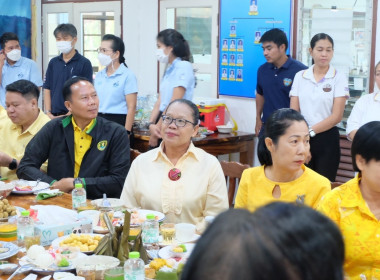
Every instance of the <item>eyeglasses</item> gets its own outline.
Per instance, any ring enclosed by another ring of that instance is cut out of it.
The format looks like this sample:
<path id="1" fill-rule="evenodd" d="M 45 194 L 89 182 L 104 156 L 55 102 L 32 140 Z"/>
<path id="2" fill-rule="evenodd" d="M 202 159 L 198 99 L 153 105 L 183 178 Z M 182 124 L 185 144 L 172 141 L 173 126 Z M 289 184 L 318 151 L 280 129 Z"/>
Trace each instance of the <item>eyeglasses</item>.
<path id="1" fill-rule="evenodd" d="M 195 126 L 196 124 L 190 121 L 183 119 L 177 119 L 170 116 L 164 115 L 162 116 L 163 122 L 164 124 L 169 125 L 174 121 L 176 126 L 179 127 L 183 127 L 188 123 L 189 123 Z"/>
<path id="2" fill-rule="evenodd" d="M 108 52 L 113 51 L 112 49 L 98 48 L 97 51 L 99 53 L 104 53 Z"/>

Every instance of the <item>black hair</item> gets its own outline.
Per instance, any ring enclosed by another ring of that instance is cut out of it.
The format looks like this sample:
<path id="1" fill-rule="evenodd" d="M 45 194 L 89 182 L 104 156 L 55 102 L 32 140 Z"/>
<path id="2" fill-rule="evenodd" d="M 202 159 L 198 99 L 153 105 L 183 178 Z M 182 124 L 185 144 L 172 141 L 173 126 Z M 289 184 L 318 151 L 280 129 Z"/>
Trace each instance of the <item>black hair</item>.
<path id="1" fill-rule="evenodd" d="M 243 209 L 230 209 L 217 216 L 198 241 L 184 268 L 181 279 L 186 280 L 200 279 L 219 280 L 265 280 L 269 279 L 284 280 L 343 280 L 344 244 L 343 239 L 339 229 L 329 218 L 306 206 L 280 202 L 275 202 L 265 206 L 252 213 Z"/>
<path id="2" fill-rule="evenodd" d="M 159 32 L 156 39 L 161 42 L 166 46 L 169 46 L 173 48 L 173 54 L 177 57 L 181 58 L 181 59 L 186 61 L 190 61 L 191 54 L 189 45 L 181 33 L 173 29 L 166 29 L 160 32 Z"/>
<path id="3" fill-rule="evenodd" d="M 34 98 L 38 100 L 39 99 L 40 91 L 38 87 L 32 82 L 28 80 L 22 79 L 14 82 L 6 86 L 6 92 L 16 92 L 21 94 L 25 99 L 30 100 Z"/>
<path id="4" fill-rule="evenodd" d="M 6 32 L 2 34 L 0 38 L 0 45 L 3 50 L 5 47 L 5 45 L 8 41 L 15 40 L 19 42 L 19 38 L 18 38 L 17 34 L 16 34 L 12 32 Z"/>
<path id="5" fill-rule="evenodd" d="M 176 99 L 172 101 L 171 101 L 165 110 L 165 114 L 166 113 L 170 106 L 175 103 L 181 103 L 186 105 L 191 109 L 192 113 L 193 122 L 196 126 L 199 122 L 199 112 L 198 108 L 193 102 L 186 99 Z"/>
<path id="6" fill-rule="evenodd" d="M 360 172 L 360 171 L 356 163 L 356 155 L 360 155 L 367 162 L 373 159 L 376 161 L 380 161 L 380 121 L 372 121 L 360 127 L 356 133 L 352 143 L 351 151 L 352 161 L 353 167 L 355 171 Z"/>
<path id="7" fill-rule="evenodd" d="M 77 83 L 81 81 L 86 81 L 92 84 L 90 80 L 84 77 L 81 77 L 77 76 L 72 78 L 71 78 L 67 80 L 64 84 L 62 91 L 63 97 L 65 101 L 67 101 L 71 100 L 72 91 L 71 87 L 72 85 Z"/>
<path id="8" fill-rule="evenodd" d="M 279 137 L 285 134 L 287 129 L 295 122 L 303 122 L 307 123 L 305 119 L 299 112 L 289 108 L 283 108 L 273 112 L 265 122 L 265 126 L 264 133 L 260 134 L 257 151 L 259 160 L 262 165 L 269 166 L 273 164 L 271 154 L 267 148 L 265 142 L 265 138 L 268 137 L 272 140 L 275 145 L 277 144 Z"/>
<path id="9" fill-rule="evenodd" d="M 59 24 L 55 29 L 54 32 L 54 36 L 57 37 L 59 33 L 60 34 L 65 35 L 69 35 L 74 38 L 77 37 L 77 31 L 76 27 L 73 24 L 67 23 L 63 24 Z"/>
<path id="10" fill-rule="evenodd" d="M 285 32 L 277 28 L 275 28 L 266 32 L 262 35 L 260 39 L 260 43 L 269 42 L 274 42 L 279 48 L 283 43 L 285 46 L 285 51 L 287 50 L 288 46 L 288 41 Z"/>
<path id="11" fill-rule="evenodd" d="M 313 36 L 310 42 L 310 46 L 313 50 L 316 44 L 319 40 L 323 40 L 327 39 L 332 45 L 333 50 L 334 48 L 334 42 L 332 38 L 332 37 L 325 33 L 318 33 Z M 314 59 L 312 59 L 312 64 L 314 64 Z"/>
<path id="12" fill-rule="evenodd" d="M 125 53 L 125 47 L 124 43 L 122 39 L 114 35 L 110 34 L 105 34 L 102 39 L 102 41 L 112 41 L 111 47 L 113 51 L 114 52 L 119 51 L 120 55 L 119 56 L 119 63 L 122 64 L 122 63 L 127 67 L 126 63 L 125 62 L 124 51 Z"/>

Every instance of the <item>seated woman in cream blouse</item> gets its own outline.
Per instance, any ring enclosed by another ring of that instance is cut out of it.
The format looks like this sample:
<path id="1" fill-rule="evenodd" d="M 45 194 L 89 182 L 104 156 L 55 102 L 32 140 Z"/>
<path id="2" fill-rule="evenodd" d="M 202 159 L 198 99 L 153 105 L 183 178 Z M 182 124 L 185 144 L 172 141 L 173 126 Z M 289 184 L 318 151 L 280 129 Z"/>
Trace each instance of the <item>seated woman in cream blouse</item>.
<path id="1" fill-rule="evenodd" d="M 224 210 L 228 208 L 228 199 L 225 178 L 217 158 L 194 146 L 190 139 L 198 133 L 199 112 L 195 104 L 190 101 L 182 99 L 178 99 L 171 102 L 162 116 L 163 121 L 161 132 L 163 141 L 159 147 L 142 154 L 133 161 L 122 191 L 121 199 L 127 207 L 136 207 L 163 212 L 166 216 L 165 222 L 178 223 L 182 222 L 195 224 L 198 232 L 202 232 L 205 225 L 204 216 L 215 216 Z"/>

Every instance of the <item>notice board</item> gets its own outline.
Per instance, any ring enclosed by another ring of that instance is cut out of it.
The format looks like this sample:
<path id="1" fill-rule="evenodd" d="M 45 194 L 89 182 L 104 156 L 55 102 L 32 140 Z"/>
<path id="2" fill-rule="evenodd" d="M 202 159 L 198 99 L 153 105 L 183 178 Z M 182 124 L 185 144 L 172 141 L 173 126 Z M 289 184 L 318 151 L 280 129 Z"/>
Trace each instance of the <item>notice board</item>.
<path id="1" fill-rule="evenodd" d="M 220 23 L 219 52 L 219 75 L 218 79 L 219 85 L 219 95 L 225 95 L 254 98 L 255 96 L 257 73 L 259 66 L 266 62 L 263 53 L 260 41 L 261 36 L 267 31 L 273 28 L 279 28 L 285 32 L 290 43 L 292 0 L 220 0 Z"/>

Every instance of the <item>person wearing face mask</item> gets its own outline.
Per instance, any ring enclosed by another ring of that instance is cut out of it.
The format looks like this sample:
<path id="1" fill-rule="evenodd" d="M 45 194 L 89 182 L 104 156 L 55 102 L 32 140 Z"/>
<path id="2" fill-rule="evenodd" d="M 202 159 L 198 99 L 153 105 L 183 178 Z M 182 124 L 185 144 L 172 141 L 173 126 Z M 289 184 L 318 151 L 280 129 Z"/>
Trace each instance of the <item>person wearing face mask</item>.
<path id="1" fill-rule="evenodd" d="M 193 68 L 189 61 L 191 55 L 188 43 L 184 38 L 182 34 L 173 29 L 167 29 L 158 33 L 157 38 L 157 49 L 156 54 L 158 61 L 167 65 L 165 72 L 160 84 L 160 90 L 157 101 L 151 114 L 149 125 L 150 135 L 149 144 L 152 148 L 158 146 L 158 141 L 161 137 L 160 130 L 162 113 L 171 101 L 178 99 L 183 99 L 192 100 L 195 83 L 195 78 Z"/>
<path id="2" fill-rule="evenodd" d="M 7 32 L 2 34 L 0 38 L 0 45 L 2 50 L 0 52 L 0 105 L 5 106 L 5 102 L 6 86 L 18 80 L 23 79 L 31 81 L 39 87 L 43 84 L 41 72 L 38 68 L 36 63 L 32 60 L 28 58 L 21 56 L 21 48 L 18 36 L 14 33 L 10 32 Z"/>
<path id="3" fill-rule="evenodd" d="M 131 134 L 134 118 L 137 100 L 137 93 L 138 91 L 136 78 L 134 74 L 126 65 L 124 55 L 125 47 L 121 38 L 110 34 L 105 34 L 102 39 L 101 45 L 98 51 L 98 58 L 101 65 L 106 66 L 103 70 L 97 73 L 94 83 L 94 85 L 99 97 L 99 116 L 115 122 L 126 128 L 128 134 Z"/>
<path id="4" fill-rule="evenodd" d="M 52 119 L 60 116 L 70 114 L 65 106 L 62 92 L 63 86 L 66 81 L 71 78 L 77 76 L 86 78 L 92 82 L 93 69 L 90 61 L 79 53 L 74 47 L 77 41 L 77 31 L 74 25 L 70 24 L 59 24 L 54 31 L 54 35 L 56 39 L 56 45 L 57 49 L 60 53 L 60 55 L 51 59 L 48 65 L 43 86 L 44 90 L 44 97 L 45 113 Z"/>

